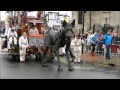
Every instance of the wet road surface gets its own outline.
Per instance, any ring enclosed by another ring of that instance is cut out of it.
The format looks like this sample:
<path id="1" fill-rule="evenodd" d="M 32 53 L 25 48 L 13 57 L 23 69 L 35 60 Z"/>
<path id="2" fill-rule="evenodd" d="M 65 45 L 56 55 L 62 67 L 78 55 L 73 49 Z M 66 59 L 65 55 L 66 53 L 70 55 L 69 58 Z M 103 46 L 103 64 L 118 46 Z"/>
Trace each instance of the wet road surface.
<path id="1" fill-rule="evenodd" d="M 75 64 L 75 71 L 71 72 L 69 72 L 67 66 L 66 62 L 63 61 L 65 60 L 62 60 L 63 72 L 58 72 L 57 69 L 57 64 L 56 62 L 52 63 L 48 63 L 48 67 L 44 68 L 42 66 L 41 62 L 38 62 L 34 61 L 34 58 L 29 56 L 29 57 L 26 58 L 26 62 L 24 63 L 19 63 L 19 61 L 16 61 L 12 60 L 11 56 L 5 55 L 0 55 L 0 79 L 120 79 L 120 68 L 116 68 L 108 66 L 100 66 L 92 64 L 85 63 L 81 64 Z"/>

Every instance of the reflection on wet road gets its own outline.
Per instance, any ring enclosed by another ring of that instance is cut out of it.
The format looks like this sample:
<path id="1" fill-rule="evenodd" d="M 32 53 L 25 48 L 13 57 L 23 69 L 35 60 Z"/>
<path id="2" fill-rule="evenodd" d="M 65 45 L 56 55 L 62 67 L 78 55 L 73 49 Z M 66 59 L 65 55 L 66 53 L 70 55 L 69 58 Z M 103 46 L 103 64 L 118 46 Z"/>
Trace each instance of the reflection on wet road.
<path id="1" fill-rule="evenodd" d="M 19 61 L 16 61 L 12 60 L 11 56 L 5 55 L 0 55 L 0 78 L 3 79 L 120 79 L 120 68 L 116 68 L 108 66 L 100 66 L 92 64 L 85 63 L 81 64 L 75 64 L 75 71 L 71 72 L 69 72 L 67 67 L 67 63 L 62 60 L 62 65 L 64 69 L 63 72 L 58 72 L 57 69 L 57 64 L 56 62 L 52 63 L 48 63 L 48 67 L 44 68 L 42 66 L 41 62 L 35 62 L 33 57 L 27 57 L 26 62 L 24 63 L 19 63 Z"/>

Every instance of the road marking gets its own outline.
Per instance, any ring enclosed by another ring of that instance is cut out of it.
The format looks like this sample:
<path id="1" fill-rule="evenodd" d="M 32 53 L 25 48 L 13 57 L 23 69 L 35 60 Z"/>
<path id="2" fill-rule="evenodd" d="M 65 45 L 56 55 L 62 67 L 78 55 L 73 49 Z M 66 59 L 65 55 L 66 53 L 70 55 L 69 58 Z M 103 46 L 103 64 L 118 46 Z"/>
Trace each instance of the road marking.
<path id="1" fill-rule="evenodd" d="M 0 55 L 5 55 L 10 53 L 1 53 L 0 51 Z"/>
<path id="2" fill-rule="evenodd" d="M 73 67 L 76 69 L 85 70 L 89 70 L 94 69 L 96 68 L 88 67 L 90 68 L 86 67 Z"/>

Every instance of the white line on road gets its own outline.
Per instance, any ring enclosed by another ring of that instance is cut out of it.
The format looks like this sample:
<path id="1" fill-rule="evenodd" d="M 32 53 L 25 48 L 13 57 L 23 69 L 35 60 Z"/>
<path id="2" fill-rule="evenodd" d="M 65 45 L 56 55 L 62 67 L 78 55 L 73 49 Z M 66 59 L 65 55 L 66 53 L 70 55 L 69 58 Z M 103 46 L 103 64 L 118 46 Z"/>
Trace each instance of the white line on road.
<path id="1" fill-rule="evenodd" d="M 84 67 L 73 67 L 76 69 L 86 70 L 90 70 L 95 68 L 89 67 L 90 68 Z"/>

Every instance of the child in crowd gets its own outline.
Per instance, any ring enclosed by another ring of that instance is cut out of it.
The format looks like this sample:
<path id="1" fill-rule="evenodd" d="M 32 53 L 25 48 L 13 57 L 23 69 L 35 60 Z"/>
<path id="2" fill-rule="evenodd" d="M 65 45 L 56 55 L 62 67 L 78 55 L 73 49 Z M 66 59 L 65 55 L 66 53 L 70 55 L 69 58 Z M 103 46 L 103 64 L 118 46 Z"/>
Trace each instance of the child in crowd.
<path id="1" fill-rule="evenodd" d="M 80 63 L 81 59 L 82 48 L 82 44 L 84 44 L 85 43 L 83 39 L 81 39 L 80 35 L 76 35 L 74 42 L 74 51 L 75 55 L 76 59 L 75 57 L 75 62 L 76 62 Z"/>

